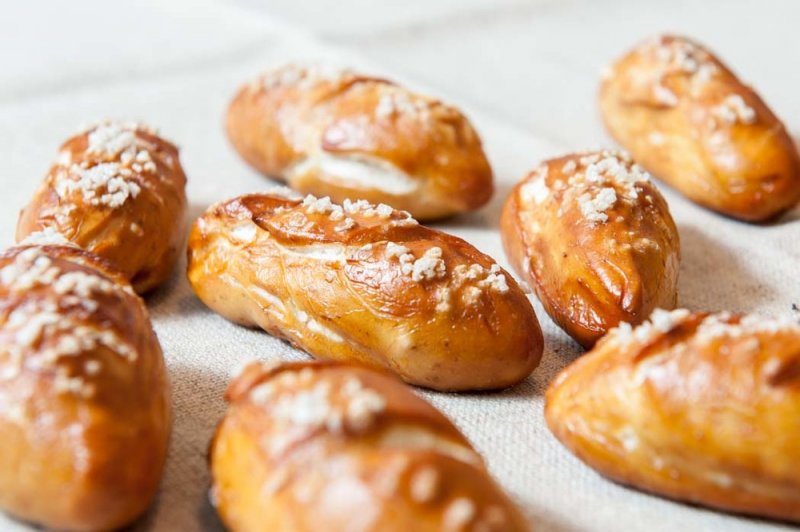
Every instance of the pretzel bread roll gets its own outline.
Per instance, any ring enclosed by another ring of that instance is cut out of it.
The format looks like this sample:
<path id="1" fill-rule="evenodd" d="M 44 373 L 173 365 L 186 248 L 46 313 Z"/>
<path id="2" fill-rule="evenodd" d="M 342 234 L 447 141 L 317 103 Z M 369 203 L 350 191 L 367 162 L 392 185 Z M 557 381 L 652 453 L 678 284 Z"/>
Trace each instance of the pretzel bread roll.
<path id="1" fill-rule="evenodd" d="M 573 363 L 552 383 L 547 393 L 545 413 L 549 428 L 565 446 L 588 465 L 613 480 L 663 496 L 733 512 L 800 522 L 800 327 L 796 318 L 779 320 L 750 316 L 699 313 L 656 311 L 649 321 L 633 329 L 627 323 L 610 332 L 593 350 Z"/>
<path id="2" fill-rule="evenodd" d="M 109 530 L 128 524 L 146 510 L 158 487 L 166 456 L 170 427 L 169 388 L 161 350 L 143 303 L 121 276 L 102 260 L 76 248 L 49 246 L 13 248 L 0 256 L 0 432 L 3 441 L 0 456 L 0 508 L 13 516 L 49 528 L 64 530 Z"/>
<path id="3" fill-rule="evenodd" d="M 377 530 L 389 532 L 462 531 L 509 532 L 529 530 L 522 515 L 489 474 L 480 456 L 447 418 L 393 376 L 360 366 L 333 362 L 285 364 L 276 368 L 253 363 L 231 384 L 225 397 L 231 404 L 210 446 L 210 464 L 213 481 L 211 498 L 227 528 L 234 532 L 271 530 L 280 532 Z"/>
<path id="4" fill-rule="evenodd" d="M 695 202 L 730 216 L 748 221 L 764 221 L 794 206 L 800 198 L 800 157 L 790 136 L 781 122 L 754 91 L 743 83 L 716 57 L 697 43 L 681 37 L 661 36 L 638 47 L 616 62 L 602 81 L 599 99 L 601 114 L 609 132 L 647 169 Z"/>
<path id="5" fill-rule="evenodd" d="M 374 203 L 383 202 L 408 211 L 421 220 L 436 219 L 479 208 L 488 202 L 493 192 L 492 170 L 483 151 L 480 139 L 467 118 L 456 109 L 434 99 L 415 93 L 388 81 L 323 67 L 304 67 L 289 65 L 269 72 L 241 88 L 227 111 L 227 133 L 234 147 L 247 162 L 261 173 L 284 181 L 293 189 L 319 196 L 328 196 L 338 202 L 348 199 L 365 199 Z"/>
<path id="6" fill-rule="evenodd" d="M 590 347 L 611 328 L 622 322 L 640 323 L 657 307 L 673 308 L 676 303 L 680 254 L 678 233 L 666 202 L 645 172 L 622 153 L 604 151 L 581 154 L 574 154 L 546 161 L 522 180 L 513 190 L 506 201 L 501 219 L 501 233 L 507 256 L 520 275 L 530 283 L 551 318 L 573 338 L 585 347 Z"/>
<path id="7" fill-rule="evenodd" d="M 408 214 L 383 205 L 345 201 L 343 207 L 309 195 L 304 199 L 292 199 L 275 192 L 242 196 L 212 206 L 194 225 L 189 239 L 188 278 L 196 294 L 208 307 L 238 324 L 259 327 L 317 357 L 358 362 L 391 370 L 410 383 L 439 390 L 455 391 L 503 388 L 527 378 L 541 358 L 544 339 L 530 302 L 514 280 L 490 258 L 459 238 L 418 225 Z"/>
<path id="8" fill-rule="evenodd" d="M 28 205 L 21 211 L 16 233 L 17 241 L 26 244 L 74 244 L 108 260 L 126 276 L 137 292 L 144 293 L 156 287 L 169 277 L 179 256 L 185 238 L 187 201 L 185 194 L 186 178 L 180 164 L 176 147 L 143 126 L 108 121 L 93 127 L 71 138 L 62 145 L 58 162 L 54 165 Z"/>

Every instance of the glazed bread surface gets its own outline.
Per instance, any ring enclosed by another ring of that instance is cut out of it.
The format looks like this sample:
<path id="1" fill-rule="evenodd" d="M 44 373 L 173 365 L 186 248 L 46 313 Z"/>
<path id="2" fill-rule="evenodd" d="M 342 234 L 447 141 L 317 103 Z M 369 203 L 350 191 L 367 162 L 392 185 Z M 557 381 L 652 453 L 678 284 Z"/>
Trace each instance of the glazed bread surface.
<path id="1" fill-rule="evenodd" d="M 3 441 L 0 456 L 0 509 L 15 517 L 47 528 L 63 530 L 111 530 L 126 525 L 146 510 L 158 488 L 165 459 L 170 429 L 169 389 L 162 353 L 144 305 L 121 274 L 103 260 L 73 247 L 16 247 L 0 255 L 0 432 Z"/>
<path id="2" fill-rule="evenodd" d="M 676 303 L 680 253 L 679 236 L 666 202 L 646 173 L 623 152 L 602 151 L 569 155 L 546 161 L 522 180 L 513 190 L 506 201 L 501 220 L 501 234 L 507 256 L 520 275 L 531 285 L 548 313 L 568 334 L 585 347 L 590 347 L 610 329 L 622 322 L 640 323 L 657 307 L 673 308 Z"/>
<path id="3" fill-rule="evenodd" d="M 16 235 L 18 242 L 29 244 L 73 244 L 107 259 L 127 277 L 137 292 L 144 293 L 164 282 L 171 273 L 183 246 L 186 230 L 186 178 L 179 161 L 177 148 L 146 127 L 135 124 L 107 121 L 91 127 L 66 141 L 61 147 L 58 162 L 53 166 L 29 203 L 20 214 Z"/>
<path id="4" fill-rule="evenodd" d="M 570 365 L 551 385 L 547 393 L 545 413 L 550 430 L 572 452 L 597 471 L 614 480 L 658 495 L 733 512 L 800 522 L 800 325 L 796 318 L 772 319 L 749 315 L 691 313 L 685 310 L 659 311 L 636 329 L 624 324 L 610 332 L 593 350 Z"/>
<path id="5" fill-rule="evenodd" d="M 365 199 L 374 203 L 384 202 L 396 208 L 407 210 L 420 220 L 440 218 L 476 209 L 488 202 L 493 192 L 492 172 L 477 134 L 467 119 L 459 111 L 436 100 L 410 91 L 391 82 L 321 65 L 309 66 L 288 65 L 268 72 L 241 88 L 227 110 L 227 128 L 229 139 L 242 157 L 261 173 L 284 181 L 294 189 L 318 196 L 329 196 L 335 201 Z"/>
<path id="6" fill-rule="evenodd" d="M 800 198 L 800 158 L 795 144 L 783 125 L 756 92 L 742 82 L 712 53 L 697 43 L 683 37 L 661 36 L 639 46 L 614 63 L 602 81 L 599 98 L 601 113 L 608 130 L 637 162 L 695 202 L 730 216 L 749 221 L 762 221 L 773 217 L 794 206 Z"/>
<path id="7" fill-rule="evenodd" d="M 420 225 L 407 213 L 361 201 L 335 205 L 327 198 L 297 198 L 287 190 L 242 196 L 214 205 L 194 223 L 189 242 L 188 278 L 196 294 L 209 308 L 240 324 L 259 327 L 320 358 L 357 361 L 391 370 L 410 383 L 440 390 L 470 390 L 500 388 L 514 384 L 527 377 L 537 365 L 542 353 L 542 333 L 529 300 L 511 276 L 492 260 L 461 239 Z"/>
<path id="8" fill-rule="evenodd" d="M 228 388 L 229 408 L 211 444 L 210 460 L 213 483 L 211 498 L 227 528 L 233 532 L 272 530 L 276 532 L 331 531 L 465 531 L 521 531 L 529 529 L 519 511 L 490 476 L 480 456 L 448 419 L 390 374 L 355 365 L 332 362 L 287 364 L 276 366 L 253 363 Z"/>

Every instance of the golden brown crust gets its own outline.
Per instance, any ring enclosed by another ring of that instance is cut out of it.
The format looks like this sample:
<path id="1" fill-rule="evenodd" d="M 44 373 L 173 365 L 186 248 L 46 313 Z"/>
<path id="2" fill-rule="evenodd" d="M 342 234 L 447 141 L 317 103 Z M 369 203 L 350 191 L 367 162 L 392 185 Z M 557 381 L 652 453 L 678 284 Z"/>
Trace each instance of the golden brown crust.
<path id="1" fill-rule="evenodd" d="M 34 244 L 73 244 L 90 251 L 108 260 L 123 272 L 138 293 L 144 293 L 164 282 L 172 272 L 185 239 L 187 202 L 185 194 L 186 179 L 180 164 L 176 147 L 141 125 L 104 122 L 73 137 L 61 145 L 59 161 L 52 168 L 30 202 L 20 213 L 16 236 L 18 242 Z"/>
<path id="2" fill-rule="evenodd" d="M 405 213 L 363 202 L 345 202 L 344 209 L 325 198 L 291 199 L 274 193 L 245 195 L 213 206 L 193 225 L 189 243 L 188 278 L 200 300 L 227 318 L 247 326 L 258 326 L 316 356 L 329 359 L 349 360 L 391 369 L 408 382 L 440 390 L 461 390 L 498 388 L 515 384 L 530 374 L 541 358 L 543 338 L 530 302 L 514 280 L 491 259 L 461 239 L 419 225 Z"/>
<path id="3" fill-rule="evenodd" d="M 212 499 L 225 525 L 234 532 L 272 530 L 277 532 L 373 530 L 390 531 L 527 531 L 523 517 L 486 470 L 481 458 L 450 421 L 389 374 L 354 365 L 328 362 L 286 364 L 279 367 L 251 364 L 230 386 L 227 397 L 231 405 L 211 444 L 210 458 L 213 481 Z"/>
<path id="4" fill-rule="evenodd" d="M 749 221 L 763 221 L 791 208 L 800 198 L 800 156 L 784 126 L 755 92 L 743 83 L 712 53 L 689 39 L 673 36 L 661 36 L 638 47 L 616 62 L 602 82 L 599 99 L 602 116 L 609 131 L 643 166 L 697 203 L 731 216 Z"/>
<path id="5" fill-rule="evenodd" d="M 0 432 L 4 446 L 0 458 L 0 508 L 14 516 L 49 528 L 79 530 L 115 529 L 132 521 L 148 507 L 157 489 L 166 455 L 170 426 L 169 389 L 162 354 L 144 304 L 120 274 L 89 253 L 68 247 L 16 247 L 0 255 Z"/>
<path id="6" fill-rule="evenodd" d="M 606 151 L 571 155 L 546 161 L 518 184 L 507 199 L 501 219 L 501 232 L 505 249 L 511 263 L 532 286 L 551 318 L 584 347 L 590 347 L 611 328 L 623 321 L 637 323 L 643 320 L 657 307 L 672 308 L 676 304 L 679 257 L 679 236 L 664 199 L 645 173 L 623 154 Z"/>
<path id="7" fill-rule="evenodd" d="M 247 162 L 263 174 L 284 180 L 294 189 L 319 196 L 329 196 L 338 203 L 348 199 L 364 199 L 376 203 L 383 202 L 411 212 L 418 219 L 434 219 L 476 209 L 488 202 L 493 192 L 492 172 L 478 136 L 467 119 L 457 110 L 438 101 L 409 91 L 385 80 L 360 76 L 349 71 L 289 65 L 267 73 L 254 82 L 242 87 L 230 105 L 227 117 L 227 131 L 232 144 Z"/>
<path id="8" fill-rule="evenodd" d="M 632 331 L 629 325 L 613 331 L 590 352 L 572 364 L 554 381 L 547 393 L 545 411 L 548 425 L 559 440 L 582 460 L 602 474 L 623 483 L 664 496 L 734 512 L 800 522 L 800 326 L 796 319 L 780 321 L 748 316 L 692 314 L 684 310 L 655 312 L 650 321 Z"/>

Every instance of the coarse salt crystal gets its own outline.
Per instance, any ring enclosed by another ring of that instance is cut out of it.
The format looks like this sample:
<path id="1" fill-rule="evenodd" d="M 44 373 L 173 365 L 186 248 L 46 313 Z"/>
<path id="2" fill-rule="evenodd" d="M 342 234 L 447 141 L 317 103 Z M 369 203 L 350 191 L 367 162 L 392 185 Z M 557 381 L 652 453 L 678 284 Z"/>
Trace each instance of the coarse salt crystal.
<path id="1" fill-rule="evenodd" d="M 431 279 L 442 278 L 446 275 L 446 266 L 442 258 L 442 249 L 438 247 L 431 247 L 425 252 L 423 256 L 419 258 L 413 263 L 411 273 L 412 280 L 418 282 Z"/>
<path id="2" fill-rule="evenodd" d="M 525 201 L 532 202 L 537 205 L 538 205 L 545 201 L 549 195 L 550 191 L 544 178 L 540 176 L 538 176 L 527 182 L 520 187 L 520 192 L 522 197 Z"/>
<path id="3" fill-rule="evenodd" d="M 578 199 L 579 204 L 582 215 L 588 220 L 592 222 L 607 222 L 608 216 L 605 212 L 615 204 L 617 200 L 616 192 L 614 188 L 606 187 L 599 190 L 594 197 L 588 192 L 581 195 Z"/>
<path id="4" fill-rule="evenodd" d="M 737 123 L 748 124 L 752 124 L 756 122 L 757 116 L 755 110 L 747 105 L 742 96 L 737 94 L 733 94 L 725 98 L 722 103 L 716 106 L 712 110 L 713 114 L 725 123 L 731 125 Z"/>
<path id="5" fill-rule="evenodd" d="M 116 208 L 122 205 L 130 198 L 136 198 L 141 190 L 140 186 L 135 182 L 129 179 L 132 175 L 116 163 L 102 163 L 86 169 L 74 165 L 67 171 L 63 171 L 57 175 L 55 186 L 55 191 L 60 198 L 65 199 L 74 193 L 80 193 L 84 201 L 94 205 L 104 205 L 112 208 Z M 72 178 L 77 175 L 77 179 Z"/>
<path id="6" fill-rule="evenodd" d="M 57 245 L 77 247 L 75 244 L 70 241 L 61 233 L 53 227 L 45 227 L 44 229 L 31 233 L 22 240 L 18 245 Z"/>

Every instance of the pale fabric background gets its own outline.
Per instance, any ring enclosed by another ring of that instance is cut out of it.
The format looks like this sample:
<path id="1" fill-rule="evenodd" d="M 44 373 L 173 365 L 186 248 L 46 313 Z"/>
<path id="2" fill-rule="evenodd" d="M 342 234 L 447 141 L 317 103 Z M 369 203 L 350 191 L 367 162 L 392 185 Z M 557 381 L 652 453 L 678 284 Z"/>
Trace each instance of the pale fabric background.
<path id="1" fill-rule="evenodd" d="M 228 146 L 221 128 L 224 107 L 238 85 L 265 67 L 303 58 L 330 60 L 385 74 L 464 106 L 477 125 L 496 170 L 499 194 L 488 208 L 442 225 L 506 264 L 497 233 L 499 206 L 515 180 L 545 156 L 611 144 L 599 125 L 594 98 L 599 71 L 610 60 L 642 38 L 659 31 L 681 31 L 705 41 L 756 87 L 793 132 L 800 132 L 800 37 L 796 36 L 800 4 L 794 1 L 690 1 L 406 0 L 402 2 L 298 0 L 58 1 L 9 2 L 0 18 L 0 194 L 0 241 L 11 244 L 18 209 L 24 205 L 54 158 L 57 146 L 82 123 L 108 116 L 141 120 L 157 127 L 182 147 L 182 159 L 188 175 L 192 217 L 216 200 L 263 188 L 269 184 L 245 166 Z M 693 508 L 622 488 L 597 476 L 558 445 L 542 423 L 542 392 L 555 373 L 579 354 L 578 348 L 553 325 L 537 305 L 547 342 L 543 363 L 525 383 L 504 393 L 476 395 L 423 394 L 455 420 L 486 458 L 494 474 L 523 507 L 532 524 L 542 530 L 714 530 L 779 529 L 780 525 Z M 304 356 L 266 335 L 229 324 L 194 299 L 181 268 L 168 286 L 147 298 L 169 364 L 176 417 L 170 456 L 159 500 L 136 530 L 215 531 L 221 529 L 207 501 L 206 446 L 224 407 L 221 396 L 233 368 L 248 359 L 298 358 Z M 681 304 L 694 309 L 723 309 L 785 313 L 800 296 L 796 273 L 799 261 L 800 210 L 768 226 L 756 227 L 718 217 L 665 190 L 682 237 Z M 25 528 L 0 518 L 0 531 Z"/>

